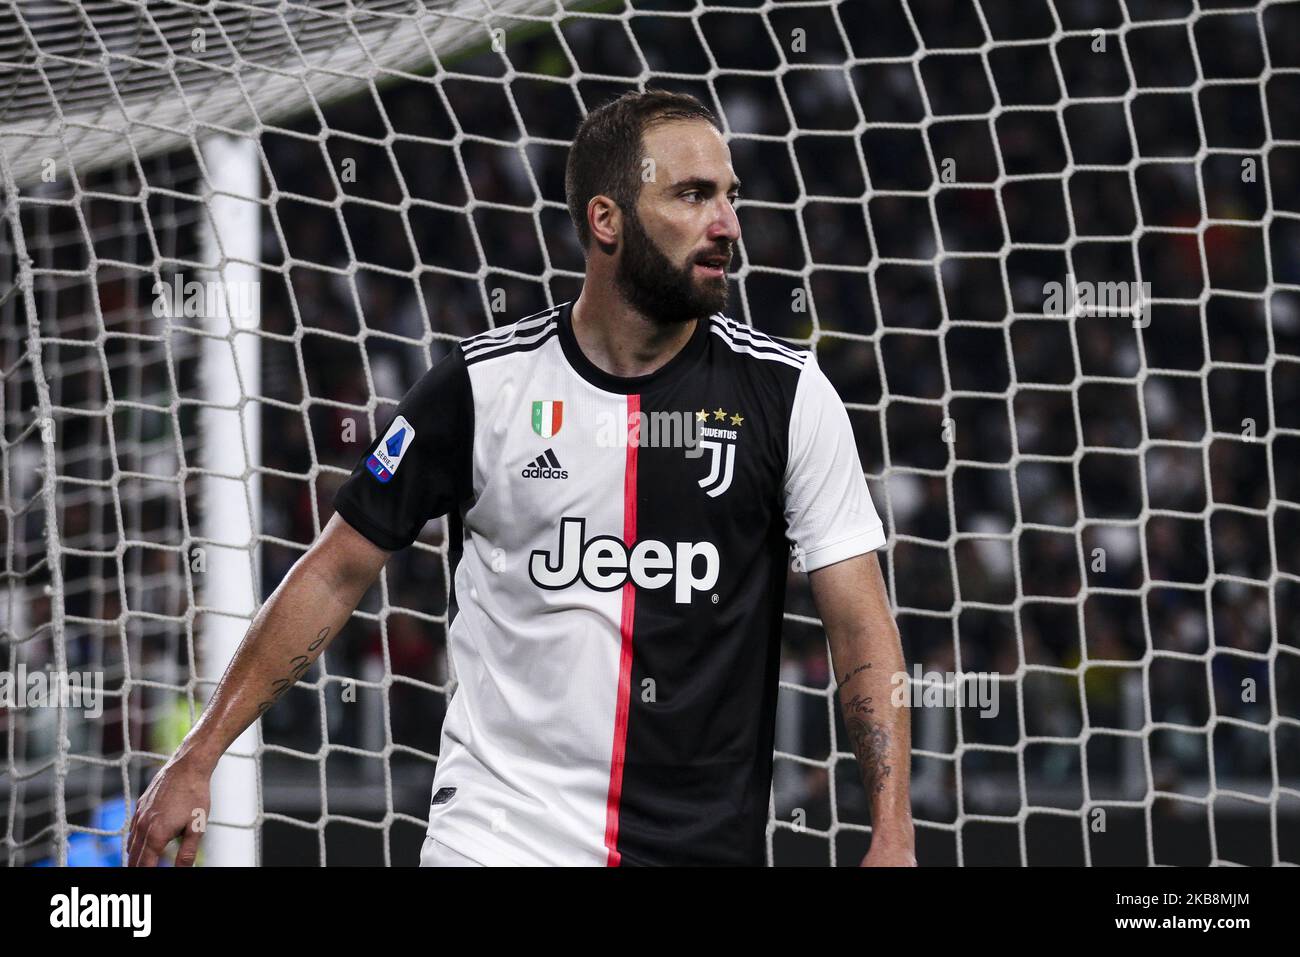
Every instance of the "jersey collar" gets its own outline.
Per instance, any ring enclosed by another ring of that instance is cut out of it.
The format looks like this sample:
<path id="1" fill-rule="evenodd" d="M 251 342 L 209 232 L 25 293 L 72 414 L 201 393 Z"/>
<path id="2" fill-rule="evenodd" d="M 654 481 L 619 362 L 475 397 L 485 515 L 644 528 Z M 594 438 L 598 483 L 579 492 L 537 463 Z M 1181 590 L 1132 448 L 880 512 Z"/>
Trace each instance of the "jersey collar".
<path id="1" fill-rule="evenodd" d="M 641 393 L 653 387 L 658 387 L 680 378 L 703 354 L 706 348 L 711 320 L 707 318 L 697 320 L 694 333 L 685 345 L 666 363 L 658 369 L 646 375 L 631 377 L 616 376 L 606 372 L 590 361 L 579 346 L 571 326 L 572 300 L 561 305 L 558 320 L 560 341 L 565 357 L 573 370 L 591 384 L 603 390 L 620 394 Z"/>

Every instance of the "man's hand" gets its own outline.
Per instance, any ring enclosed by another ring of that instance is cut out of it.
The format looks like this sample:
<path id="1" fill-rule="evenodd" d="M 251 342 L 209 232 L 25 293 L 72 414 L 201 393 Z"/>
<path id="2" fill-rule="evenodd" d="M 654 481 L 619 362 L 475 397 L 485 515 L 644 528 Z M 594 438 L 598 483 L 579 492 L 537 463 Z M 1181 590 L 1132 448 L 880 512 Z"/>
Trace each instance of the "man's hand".
<path id="1" fill-rule="evenodd" d="M 210 779 L 218 761 L 231 744 L 303 676 L 345 624 L 391 554 L 374 545 L 337 514 L 332 517 L 319 538 L 294 565 L 259 611 L 215 690 L 183 744 L 152 781 L 132 817 L 128 853 L 129 866 L 154 866 L 173 839 L 181 838 L 176 864 L 193 866 L 210 811 Z"/>
<path id="2" fill-rule="evenodd" d="M 155 867 L 171 841 L 180 837 L 181 843 L 175 862 L 177 866 L 189 867 L 194 865 L 210 809 L 210 787 L 211 769 L 199 766 L 193 759 L 173 757 L 154 778 L 137 806 L 131 821 L 128 846 L 128 866 Z"/>

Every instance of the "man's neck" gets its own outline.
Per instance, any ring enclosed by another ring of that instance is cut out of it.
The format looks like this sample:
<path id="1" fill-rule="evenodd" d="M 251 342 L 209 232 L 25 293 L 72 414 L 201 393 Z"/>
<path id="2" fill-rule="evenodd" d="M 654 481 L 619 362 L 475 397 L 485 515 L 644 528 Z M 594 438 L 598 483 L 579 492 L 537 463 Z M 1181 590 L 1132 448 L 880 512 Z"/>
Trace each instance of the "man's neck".
<path id="1" fill-rule="evenodd" d="M 665 325 L 645 317 L 613 293 L 603 296 L 592 294 L 589 284 L 584 284 L 581 294 L 572 307 L 571 318 L 573 333 L 582 352 L 593 365 L 610 375 L 627 378 L 651 374 L 669 362 L 690 340 L 695 331 L 697 320 Z"/>

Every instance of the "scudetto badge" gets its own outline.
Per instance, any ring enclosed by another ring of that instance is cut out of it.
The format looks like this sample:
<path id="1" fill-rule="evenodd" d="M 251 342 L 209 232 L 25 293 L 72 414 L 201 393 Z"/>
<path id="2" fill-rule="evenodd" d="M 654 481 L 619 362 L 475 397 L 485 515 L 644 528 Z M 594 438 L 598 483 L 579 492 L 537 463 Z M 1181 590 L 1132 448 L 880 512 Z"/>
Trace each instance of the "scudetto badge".
<path id="1" fill-rule="evenodd" d="M 534 432 L 543 438 L 551 438 L 561 429 L 563 418 L 563 402 L 559 400 L 532 401 L 532 425 Z"/>

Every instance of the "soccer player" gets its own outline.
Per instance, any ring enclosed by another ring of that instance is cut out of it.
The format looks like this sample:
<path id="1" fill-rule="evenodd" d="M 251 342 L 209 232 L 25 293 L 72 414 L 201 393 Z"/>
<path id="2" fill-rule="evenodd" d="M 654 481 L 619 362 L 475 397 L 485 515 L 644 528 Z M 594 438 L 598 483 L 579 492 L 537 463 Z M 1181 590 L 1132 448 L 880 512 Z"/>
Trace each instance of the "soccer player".
<path id="1" fill-rule="evenodd" d="M 444 725 L 421 864 L 541 865 L 762 864 L 765 851 L 787 562 L 806 572 L 827 633 L 847 730 L 871 804 L 874 833 L 864 865 L 915 864 L 909 796 L 909 715 L 891 704 L 891 679 L 904 665 L 876 555 L 886 537 L 866 486 L 847 412 L 813 356 L 725 316 L 727 268 L 741 233 L 734 205 L 740 188 L 715 117 L 694 97 L 651 91 L 624 95 L 589 114 L 576 133 L 566 168 L 566 199 L 588 262 L 579 298 L 464 341 L 417 382 L 335 497 L 336 515 L 263 606 L 198 723 L 141 799 L 131 827 L 130 863 L 154 864 L 170 840 L 182 836 L 178 863 L 192 864 L 200 836 L 187 829 L 194 808 L 208 808 L 209 778 L 221 753 L 310 665 L 345 623 L 391 553 L 412 543 L 429 520 L 449 514 L 456 560 L 449 648 L 459 679 Z"/>

